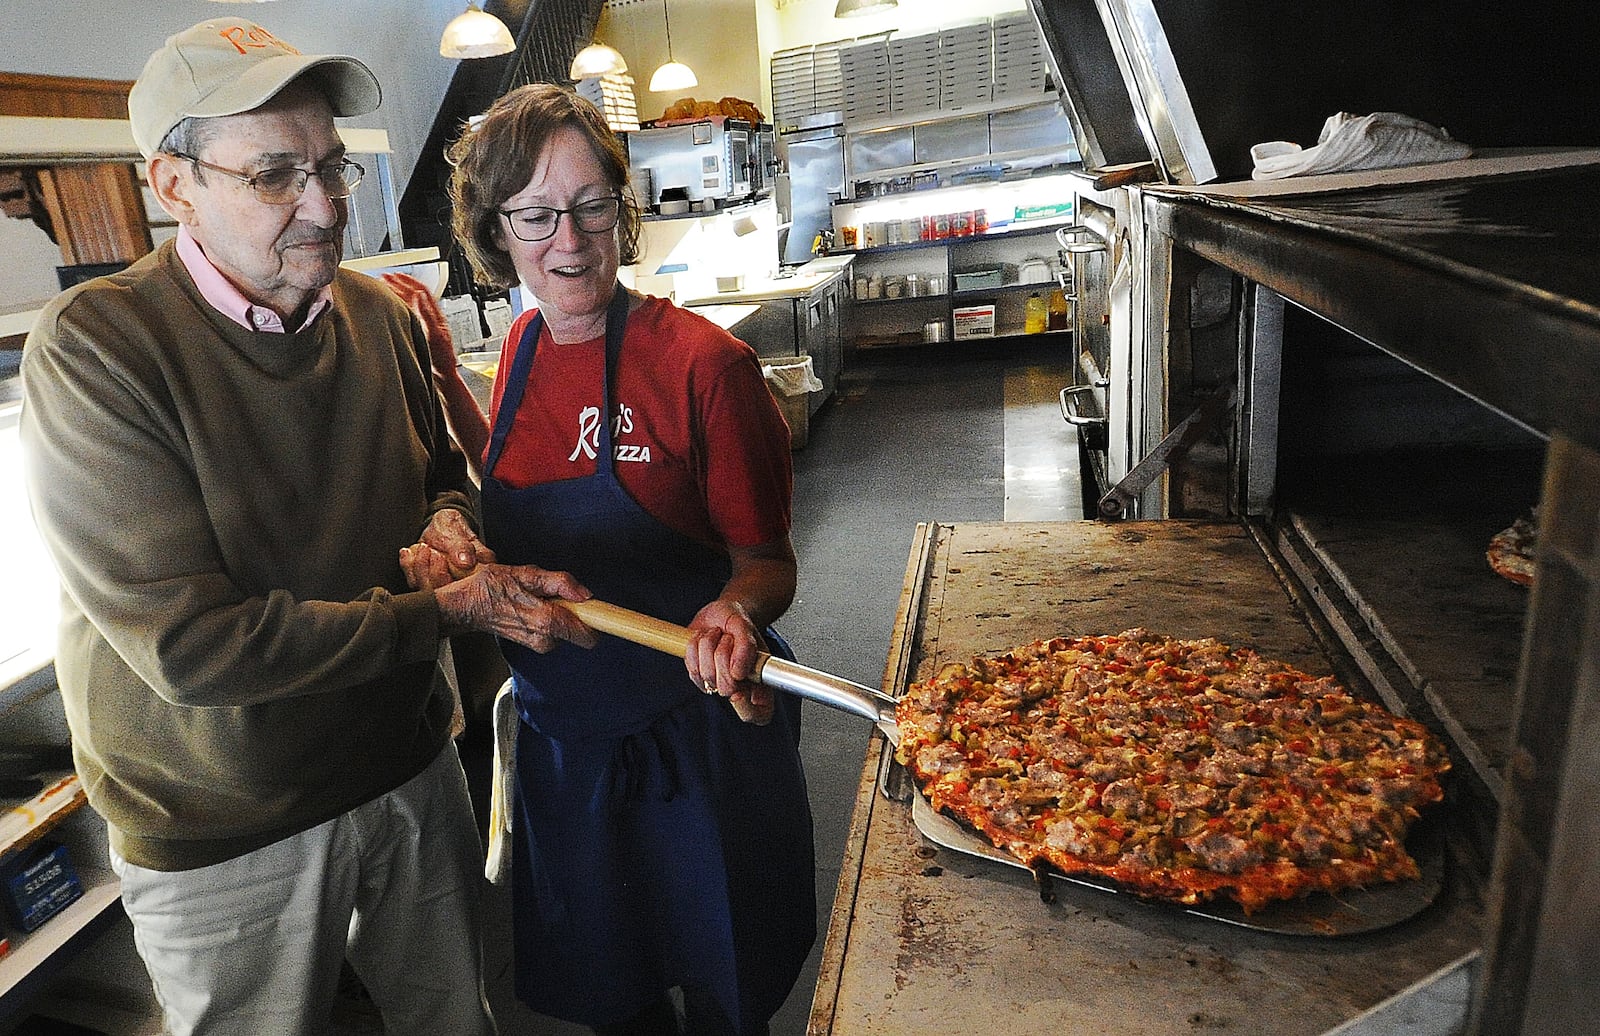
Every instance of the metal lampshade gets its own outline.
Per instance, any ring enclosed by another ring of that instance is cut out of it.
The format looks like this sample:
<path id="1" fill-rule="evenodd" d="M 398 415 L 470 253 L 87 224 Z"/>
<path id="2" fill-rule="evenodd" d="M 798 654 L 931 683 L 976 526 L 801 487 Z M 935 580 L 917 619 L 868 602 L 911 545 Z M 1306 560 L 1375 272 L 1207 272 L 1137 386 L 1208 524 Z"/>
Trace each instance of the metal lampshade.
<path id="1" fill-rule="evenodd" d="M 855 17 L 885 13 L 897 7 L 897 0 L 838 0 L 834 14 L 835 18 Z"/>
<path id="2" fill-rule="evenodd" d="M 613 74 L 621 74 L 627 71 L 626 63 L 621 53 L 609 46 L 599 43 L 592 43 L 578 52 L 572 62 L 569 72 L 569 77 L 575 80 Z"/>
<path id="3" fill-rule="evenodd" d="M 699 84 L 694 72 L 687 65 L 674 61 L 669 61 L 658 68 L 651 77 L 649 88 L 652 92 L 670 92 L 691 89 Z"/>
<path id="4" fill-rule="evenodd" d="M 650 80 L 649 89 L 653 92 L 669 92 L 686 90 L 699 85 L 695 74 L 687 65 L 677 62 L 672 55 L 670 28 L 670 17 L 667 0 L 663 0 L 664 21 L 669 60 L 657 69 Z"/>
<path id="5" fill-rule="evenodd" d="M 498 18 L 481 10 L 475 2 L 469 1 L 467 10 L 448 24 L 441 39 L 440 54 L 448 58 L 481 58 L 505 54 L 515 50 L 515 43 L 505 24 Z"/>

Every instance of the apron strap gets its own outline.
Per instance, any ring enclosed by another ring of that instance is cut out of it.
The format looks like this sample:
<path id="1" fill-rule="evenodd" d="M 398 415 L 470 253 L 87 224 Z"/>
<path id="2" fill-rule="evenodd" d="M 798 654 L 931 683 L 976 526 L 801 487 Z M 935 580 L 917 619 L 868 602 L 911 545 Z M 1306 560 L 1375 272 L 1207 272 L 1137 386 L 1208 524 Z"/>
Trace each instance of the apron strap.
<path id="1" fill-rule="evenodd" d="M 537 345 L 545 324 L 542 311 L 536 311 L 525 327 L 518 344 L 515 358 L 503 391 L 485 462 L 484 476 L 489 477 L 496 466 L 523 400 Z M 618 282 L 607 311 L 606 332 L 606 346 L 607 368 L 603 386 L 600 427 L 600 446 L 596 470 L 610 470 L 612 458 L 609 406 L 609 389 L 620 355 L 629 307 L 627 290 Z"/>

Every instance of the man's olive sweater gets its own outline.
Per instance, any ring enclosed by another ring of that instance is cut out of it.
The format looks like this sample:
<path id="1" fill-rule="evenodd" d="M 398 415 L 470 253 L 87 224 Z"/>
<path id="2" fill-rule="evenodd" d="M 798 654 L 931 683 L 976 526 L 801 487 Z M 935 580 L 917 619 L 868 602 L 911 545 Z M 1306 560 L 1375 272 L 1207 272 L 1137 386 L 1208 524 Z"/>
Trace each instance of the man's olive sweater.
<path id="1" fill-rule="evenodd" d="M 235 857 L 332 818 L 405 783 L 435 758 L 447 741 L 452 702 L 436 665 L 440 619 L 432 593 L 408 591 L 397 559 L 440 507 L 471 508 L 465 463 L 449 439 L 430 379 L 422 328 L 384 286 L 362 274 L 339 271 L 331 308 L 298 334 L 257 333 L 235 324 L 205 303 L 169 243 L 121 273 L 65 291 L 45 309 L 24 348 L 21 435 L 34 518 L 61 575 L 62 616 L 56 664 L 76 761 L 91 803 L 108 821 L 115 850 L 133 864 L 161 870 L 191 869 Z"/>

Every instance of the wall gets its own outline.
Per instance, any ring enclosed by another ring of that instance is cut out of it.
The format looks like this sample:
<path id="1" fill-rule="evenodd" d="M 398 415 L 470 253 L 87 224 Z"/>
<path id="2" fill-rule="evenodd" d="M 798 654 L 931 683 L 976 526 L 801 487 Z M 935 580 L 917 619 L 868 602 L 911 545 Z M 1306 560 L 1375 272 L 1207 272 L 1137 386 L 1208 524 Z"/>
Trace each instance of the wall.
<path id="1" fill-rule="evenodd" d="M 752 101 L 767 112 L 761 101 L 764 70 L 757 57 L 757 7 L 771 0 L 608 0 L 602 8 L 595 38 L 621 51 L 635 82 L 635 96 L 641 121 L 657 118 L 668 105 L 684 96 L 713 101 L 728 95 Z M 668 12 L 670 16 L 672 58 L 691 67 L 700 83 L 694 89 L 673 93 L 651 93 L 647 87 L 652 74 L 668 57 L 666 34 Z"/>
<path id="2" fill-rule="evenodd" d="M 392 0 L 286 0 L 245 6 L 196 0 L 50 0 L 44 3 L 6 0 L 0 43 L 0 71 L 119 80 L 136 79 L 148 55 L 163 44 L 166 37 L 208 17 L 242 16 L 257 21 L 304 52 L 337 51 L 356 55 L 373 69 L 383 88 L 383 105 L 371 115 L 342 121 L 350 125 L 387 130 L 394 153 L 391 158 L 397 189 L 403 191 L 457 62 L 439 56 L 437 43 L 446 23 L 465 8 L 465 0 L 408 0 L 403 6 Z M 9 283 L 0 286 L 0 309 L 18 309 L 55 293 L 59 251 L 32 223 L 0 218 L 0 253 L 8 257 Z"/>
<path id="3" fill-rule="evenodd" d="M 770 56 L 776 50 L 894 31 L 916 33 L 968 19 L 1026 10 L 1026 0 L 969 0 L 961 5 L 905 0 L 889 13 L 846 19 L 833 18 L 836 0 L 671 0 L 672 56 L 694 69 L 700 85 L 680 94 L 652 94 L 647 87 L 652 72 L 667 59 L 663 0 L 605 0 L 595 38 L 620 50 L 632 74 L 640 119 L 657 118 L 668 105 L 684 95 L 711 101 L 730 95 L 753 101 L 771 117 Z"/>
<path id="4" fill-rule="evenodd" d="M 397 183 L 404 187 L 457 62 L 439 56 L 438 39 L 449 20 L 465 8 L 465 0 L 337 0 L 278 0 L 274 3 L 245 5 L 184 0 L 5 0 L 4 29 L 0 34 L 0 70 L 55 75 L 127 80 L 136 79 L 148 55 L 161 46 L 166 37 L 208 17 L 240 16 L 255 20 L 305 52 L 336 51 L 352 54 L 370 65 L 382 85 L 384 102 L 376 112 L 348 124 L 387 130 L 394 153 L 392 160 Z"/>

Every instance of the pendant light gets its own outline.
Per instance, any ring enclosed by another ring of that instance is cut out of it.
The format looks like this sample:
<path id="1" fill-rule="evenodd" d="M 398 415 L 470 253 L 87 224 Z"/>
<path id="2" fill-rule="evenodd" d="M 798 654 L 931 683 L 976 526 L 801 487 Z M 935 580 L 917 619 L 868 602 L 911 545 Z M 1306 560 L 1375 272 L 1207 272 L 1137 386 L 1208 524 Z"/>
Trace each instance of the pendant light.
<path id="1" fill-rule="evenodd" d="M 834 14 L 835 18 L 857 17 L 885 13 L 897 7 L 897 0 L 838 0 Z"/>
<path id="2" fill-rule="evenodd" d="M 675 92 L 689 89 L 698 85 L 698 80 L 694 72 L 686 65 L 673 60 L 670 33 L 670 15 L 668 9 L 668 0 L 663 0 L 664 18 L 669 61 L 658 68 L 652 76 L 649 86 L 651 92 Z"/>
<path id="3" fill-rule="evenodd" d="M 581 49 L 574 58 L 570 66 L 569 77 L 574 80 L 626 73 L 627 67 L 623 56 L 615 49 L 607 45 L 596 42 Z"/>
<path id="4" fill-rule="evenodd" d="M 497 17 L 481 10 L 475 0 L 469 0 L 467 10 L 448 24 L 441 39 L 440 54 L 448 58 L 480 58 L 502 55 L 515 50 L 515 44 L 507 26 Z"/>

